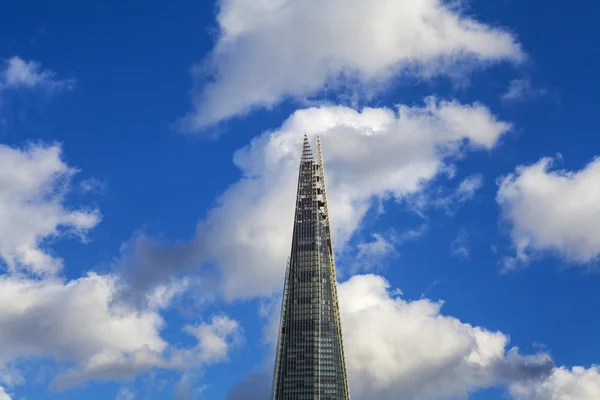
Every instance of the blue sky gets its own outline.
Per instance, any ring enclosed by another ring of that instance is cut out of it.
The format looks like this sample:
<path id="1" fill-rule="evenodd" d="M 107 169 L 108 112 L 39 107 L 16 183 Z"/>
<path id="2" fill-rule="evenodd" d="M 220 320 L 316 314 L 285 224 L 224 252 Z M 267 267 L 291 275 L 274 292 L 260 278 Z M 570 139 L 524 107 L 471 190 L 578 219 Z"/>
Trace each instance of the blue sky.
<path id="1" fill-rule="evenodd" d="M 462 1 L 222 0 L 214 4 L 182 0 L 167 7 L 163 2 L 63 2 L 59 5 L 34 0 L 1 4 L 0 18 L 0 400 L 35 399 L 268 399 L 284 267 L 290 243 L 297 169 L 303 134 L 322 138 L 335 245 L 347 360 L 353 399 L 591 400 L 600 398 L 598 297 L 600 244 L 600 163 L 596 144 L 600 57 L 596 19 L 600 6 L 588 0 L 573 8 L 556 1 Z"/>

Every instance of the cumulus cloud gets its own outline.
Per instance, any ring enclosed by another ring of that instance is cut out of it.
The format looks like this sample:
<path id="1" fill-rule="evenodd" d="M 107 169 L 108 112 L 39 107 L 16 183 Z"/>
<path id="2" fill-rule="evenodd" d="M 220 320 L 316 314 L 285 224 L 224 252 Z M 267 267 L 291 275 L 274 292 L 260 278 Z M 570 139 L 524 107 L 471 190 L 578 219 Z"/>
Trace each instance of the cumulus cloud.
<path id="1" fill-rule="evenodd" d="M 109 304 L 115 285 L 115 278 L 92 274 L 67 283 L 54 280 L 36 281 L 7 276 L 0 276 L 0 339 L 4 345 L 0 349 L 0 364 L 24 357 L 39 357 L 52 356 L 55 360 L 76 363 L 78 368 L 56 382 L 59 386 L 68 385 L 83 377 L 93 377 L 116 373 L 114 367 L 120 367 L 121 373 L 126 369 L 136 370 L 145 366 L 153 354 L 160 354 L 168 345 L 158 334 L 164 320 L 155 312 L 149 311 L 137 313 L 110 309 Z"/>
<path id="2" fill-rule="evenodd" d="M 0 387 L 0 400 L 12 400 L 12 398 L 8 393 L 7 394 L 5 390 L 1 385 Z"/>
<path id="3" fill-rule="evenodd" d="M 517 400 L 595 400 L 600 398 L 600 368 L 594 365 L 588 369 L 579 366 L 574 367 L 570 370 L 564 367 L 556 368 L 548 378 L 542 380 L 515 384 L 510 388 L 511 395 Z"/>
<path id="4" fill-rule="evenodd" d="M 470 325 L 441 312 L 442 303 L 424 299 L 409 301 L 402 299 L 400 290 L 394 288 L 380 275 L 356 275 L 339 285 L 339 296 L 345 353 L 352 398 L 358 399 L 389 400 L 400 398 L 410 400 L 434 400 L 466 397 L 470 393 L 487 387 L 505 387 L 512 384 L 511 389 L 535 385 L 548 378 L 555 366 L 548 354 L 521 355 L 516 347 L 509 348 L 509 337 L 501 332 L 493 332 L 484 328 Z M 259 399 L 268 397 L 272 376 L 268 373 L 253 373 L 236 383 L 229 394 L 228 400 L 246 398 Z M 270 343 L 276 337 L 279 313 L 272 312 L 265 321 L 268 328 L 264 333 Z"/>
<path id="5" fill-rule="evenodd" d="M 112 276 L 100 276 L 93 274 L 65 283 L 54 276 L 62 268 L 62 260 L 56 257 L 47 249 L 42 247 L 45 239 L 69 235 L 85 240 L 85 233 L 97 224 L 100 218 L 97 210 L 73 209 L 66 205 L 66 198 L 71 189 L 71 181 L 77 170 L 67 165 L 62 159 L 61 148 L 57 145 L 37 144 L 19 148 L 0 145 L 0 259 L 7 268 L 0 278 L 0 370 L 5 371 L 11 363 L 24 358 L 52 356 L 56 361 L 75 365 L 74 369 L 54 382 L 61 387 L 84 377 L 96 377 L 117 373 L 111 367 L 136 370 L 142 362 L 142 349 L 159 354 L 167 345 L 158 334 L 163 319 L 154 311 L 137 313 L 108 308 L 114 291 L 116 278 Z"/>
<path id="6" fill-rule="evenodd" d="M 219 265 L 224 276 L 223 291 L 228 298 L 270 294 L 280 288 L 291 238 L 299 152 L 303 132 L 313 139 L 318 133 L 322 138 L 334 241 L 340 250 L 356 230 L 375 199 L 393 198 L 400 200 L 418 192 L 448 166 L 454 156 L 469 150 L 493 148 L 501 136 L 510 130 L 510 124 L 498 121 L 485 107 L 478 105 L 466 105 L 429 99 L 423 107 L 398 106 L 398 110 L 368 108 L 360 112 L 344 107 L 323 107 L 297 111 L 278 130 L 264 134 L 234 155 L 234 162 L 242 170 L 243 178 L 230 187 L 218 200 L 218 204 L 198 226 L 198 232 L 210 259 Z"/>
<path id="7" fill-rule="evenodd" d="M 471 391 L 487 387 L 545 377 L 553 367 L 550 357 L 545 354 L 522 356 L 516 348 L 507 349 L 508 337 L 500 332 L 492 332 L 480 327 L 475 327 L 440 313 L 441 304 L 425 299 L 407 302 L 397 295 L 398 291 L 391 291 L 389 283 L 382 277 L 375 275 L 358 275 L 341 284 L 339 288 L 341 314 L 349 377 L 353 396 L 357 398 L 380 399 L 435 399 L 465 396 Z"/>
<path id="8" fill-rule="evenodd" d="M 319 134 L 322 138 L 334 240 L 337 250 L 341 249 L 358 228 L 361 221 L 375 200 L 392 198 L 400 201 L 418 193 L 432 180 L 449 169 L 453 160 L 469 151 L 493 149 L 503 135 L 510 131 L 512 125 L 498 120 L 487 108 L 479 104 L 464 105 L 456 102 L 427 98 L 423 106 L 398 106 L 395 110 L 387 108 L 366 108 L 360 111 L 341 106 L 325 106 L 296 111 L 276 131 L 264 133 L 234 155 L 234 162 L 242 171 L 242 178 L 226 190 L 217 200 L 217 204 L 198 225 L 196 236 L 189 242 L 166 248 L 158 247 L 158 257 L 143 255 L 152 254 L 158 246 L 146 246 L 130 263 L 139 266 L 132 270 L 129 282 L 144 282 L 132 287 L 146 290 L 193 265 L 208 264 L 217 266 L 221 277 L 214 285 L 228 299 L 268 295 L 280 290 L 291 239 L 294 201 L 302 137 L 303 132 L 313 139 Z M 467 187 L 461 193 L 470 193 L 473 185 L 461 185 Z"/>
<path id="9" fill-rule="evenodd" d="M 121 287 L 115 301 L 141 308 L 145 308 L 151 300 L 166 303 L 174 296 L 186 290 L 190 285 L 190 276 L 184 276 L 185 273 L 200 265 L 204 252 L 203 245 L 195 239 L 190 242 L 161 242 L 150 237 L 139 231 L 126 243 L 122 246 L 121 253 L 114 266 L 115 272 L 119 274 Z M 199 284 L 209 285 L 213 283 L 207 273 Z M 208 296 L 208 291 L 203 291 L 205 296 Z"/>
<path id="10" fill-rule="evenodd" d="M 12 273 L 21 270 L 39 275 L 53 275 L 62 269 L 62 260 L 54 256 L 42 247 L 44 240 L 63 236 L 75 236 L 84 240 L 87 231 L 97 225 L 101 217 L 97 210 L 69 208 L 65 204 L 65 197 L 71 189 L 70 181 L 77 170 L 68 166 L 62 159 L 61 146 L 37 144 L 21 148 L 15 148 L 0 144 L 0 261 L 4 262 Z"/>
<path id="11" fill-rule="evenodd" d="M 222 315 L 213 317 L 210 324 L 205 323 L 195 326 L 186 326 L 184 331 L 196 337 L 198 341 L 197 349 L 198 355 L 198 359 L 204 364 L 210 364 L 223 361 L 227 359 L 229 351 L 232 347 L 239 344 L 242 339 L 241 333 L 241 329 L 238 322 L 226 316 Z"/>
<path id="12" fill-rule="evenodd" d="M 204 366 L 227 361 L 231 350 L 243 343 L 243 331 L 238 322 L 225 315 L 212 316 L 210 323 L 204 322 L 197 325 L 189 325 L 184 328 L 185 332 L 195 337 L 198 342 L 197 346 L 193 349 L 179 352 L 179 357 L 183 358 L 190 367 L 185 372 L 175 387 L 174 394 L 176 400 L 189 400 L 198 398 L 199 395 L 211 387 L 206 384 L 200 384 L 198 378 L 202 373 L 199 368 Z"/>
<path id="13" fill-rule="evenodd" d="M 67 196 L 72 189 L 71 179 L 78 171 L 63 162 L 60 146 L 37 144 L 19 148 L 0 145 L 0 258 L 6 270 L 0 278 L 0 385 L 22 384 L 22 378 L 13 372 L 13 365 L 24 359 L 51 358 L 56 362 L 59 375 L 50 383 L 53 388 L 63 388 L 94 379 L 108 380 L 133 378 L 139 372 L 156 367 L 181 369 L 212 364 L 226 359 L 232 337 L 239 341 L 242 335 L 236 322 L 221 315 L 209 322 L 186 327 L 184 331 L 197 339 L 197 345 L 189 348 L 178 348 L 169 345 L 160 335 L 164 322 L 159 312 L 169 304 L 173 296 L 185 289 L 187 279 L 174 279 L 154 286 L 147 292 L 144 307 L 135 308 L 118 301 L 126 276 L 115 274 L 100 275 L 92 273 L 77 279 L 65 281 L 57 277 L 63 262 L 45 246 L 45 239 L 74 236 L 84 240 L 87 232 L 100 221 L 98 210 L 74 209 L 67 204 Z"/>
<path id="14" fill-rule="evenodd" d="M 553 252 L 569 262 L 584 265 L 597 260 L 600 254 L 600 188 L 597 184 L 600 180 L 600 159 L 595 159 L 579 171 L 552 170 L 554 159 L 544 158 L 532 165 L 517 167 L 515 172 L 508 175 L 500 180 L 497 201 L 501 208 L 503 218 L 510 225 L 512 242 L 516 250 L 516 256 L 507 259 L 506 267 L 510 268 L 526 263 L 537 253 L 545 251 Z"/>
<path id="15" fill-rule="evenodd" d="M 182 122 L 187 130 L 196 130 L 234 116 L 242 115 L 254 108 L 271 107 L 287 97 L 301 97 L 315 94 L 322 89 L 338 89 L 346 83 L 359 87 L 359 92 L 374 90 L 397 74 L 424 77 L 456 74 L 461 70 L 500 61 L 520 62 L 525 57 L 514 35 L 500 28 L 494 28 L 467 16 L 457 8 L 441 0 L 379 0 L 366 2 L 359 0 L 220 0 L 217 18 L 220 33 L 216 44 L 208 59 L 193 69 L 197 84 L 193 92 L 194 109 Z"/>
<path id="16" fill-rule="evenodd" d="M 198 225 L 196 236 L 189 242 L 167 247 L 148 245 L 128 263 L 137 267 L 132 269 L 129 282 L 143 282 L 132 286 L 134 290 L 151 290 L 152 286 L 195 265 L 217 265 L 220 277 L 213 288 L 229 299 L 268 295 L 280 289 L 291 239 L 294 201 L 302 137 L 303 132 L 313 139 L 319 134 L 322 138 L 334 240 L 339 251 L 358 228 L 361 221 L 375 201 L 390 198 L 400 201 L 420 192 L 437 176 L 451 168 L 452 161 L 470 151 L 493 149 L 503 135 L 511 130 L 511 125 L 498 120 L 485 106 L 478 104 L 463 105 L 456 102 L 427 98 L 423 106 L 398 105 L 396 109 L 382 108 L 366 108 L 360 111 L 341 106 L 323 106 L 296 111 L 275 131 L 262 134 L 234 154 L 234 162 L 242 173 L 242 178 L 226 190 L 217 200 L 217 204 Z M 154 252 L 156 248 L 160 257 L 145 257 Z"/>
<path id="17" fill-rule="evenodd" d="M 226 359 L 227 352 L 234 343 L 231 338 L 239 339 L 241 334 L 236 322 L 224 316 L 214 317 L 211 322 L 188 327 L 184 330 L 197 339 L 197 345 L 190 348 L 173 348 L 159 335 L 164 323 L 157 308 L 138 310 L 114 305 L 112 300 L 117 293 L 117 278 L 113 276 L 90 274 L 84 277 L 66 283 L 56 280 L 31 280 L 8 276 L 0 276 L 0 341 L 4 344 L 0 349 L 0 366 L 25 357 L 30 358 L 51 356 L 56 361 L 71 364 L 72 368 L 60 374 L 52 383 L 53 388 L 62 388 L 75 385 L 91 379 L 110 380 L 119 380 L 132 378 L 140 372 L 155 367 L 180 369 L 195 366 L 212 364 Z"/>
<path id="18" fill-rule="evenodd" d="M 529 79 L 515 79 L 510 82 L 507 92 L 502 95 L 502 99 L 506 101 L 514 101 L 531 99 L 542 96 L 547 94 L 548 91 L 546 89 L 536 88 L 533 87 Z"/>
<path id="19" fill-rule="evenodd" d="M 76 82 L 72 79 L 59 79 L 53 71 L 41 69 L 41 63 L 34 61 L 27 61 L 20 57 L 14 56 L 5 61 L 4 69 L 0 71 L 0 91 L 4 89 L 19 89 L 23 88 L 30 89 L 34 89 L 38 88 L 51 93 L 61 90 L 65 90 L 72 89 Z"/>

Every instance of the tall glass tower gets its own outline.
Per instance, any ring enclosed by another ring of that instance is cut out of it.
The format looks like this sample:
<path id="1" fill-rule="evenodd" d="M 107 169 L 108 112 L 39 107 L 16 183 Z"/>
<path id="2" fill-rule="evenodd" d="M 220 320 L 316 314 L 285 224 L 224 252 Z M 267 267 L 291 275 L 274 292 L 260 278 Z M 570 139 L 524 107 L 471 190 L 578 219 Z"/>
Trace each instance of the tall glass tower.
<path id="1" fill-rule="evenodd" d="M 317 156 L 315 161 L 308 139 L 305 134 L 301 157 L 291 252 L 286 271 L 279 335 L 273 383 L 273 400 L 350 400 L 346 370 L 336 283 L 336 276 L 327 204 L 320 139 L 317 137 Z"/>

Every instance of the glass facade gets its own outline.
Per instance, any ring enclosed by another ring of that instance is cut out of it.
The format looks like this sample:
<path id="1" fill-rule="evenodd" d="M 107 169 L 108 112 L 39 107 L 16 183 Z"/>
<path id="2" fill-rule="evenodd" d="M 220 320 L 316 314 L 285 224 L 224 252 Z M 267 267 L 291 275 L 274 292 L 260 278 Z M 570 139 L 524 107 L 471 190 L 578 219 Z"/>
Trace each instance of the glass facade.
<path id="1" fill-rule="evenodd" d="M 287 266 L 273 386 L 273 400 L 349 400 L 349 394 L 344 356 L 336 283 L 335 268 L 332 247 L 320 143 L 317 138 L 317 159 L 313 156 L 308 140 L 305 135 L 300 166 L 291 255 Z"/>

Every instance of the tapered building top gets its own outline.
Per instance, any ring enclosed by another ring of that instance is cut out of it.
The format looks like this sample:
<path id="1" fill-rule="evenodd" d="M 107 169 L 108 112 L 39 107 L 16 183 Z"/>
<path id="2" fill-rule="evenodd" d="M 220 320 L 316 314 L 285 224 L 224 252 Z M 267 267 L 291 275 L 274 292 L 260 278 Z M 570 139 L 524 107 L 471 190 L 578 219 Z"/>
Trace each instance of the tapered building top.
<path id="1" fill-rule="evenodd" d="M 310 145 L 307 135 L 305 134 L 304 136 L 302 152 L 301 157 L 301 162 L 310 162 L 314 161 L 314 159 Z"/>
<path id="2" fill-rule="evenodd" d="M 337 292 L 335 268 L 328 213 L 320 139 L 317 137 L 317 159 L 313 155 L 308 138 L 305 134 L 300 164 L 291 253 L 286 271 L 281 320 L 273 383 L 273 400 L 350 400 L 346 370 Z"/>

